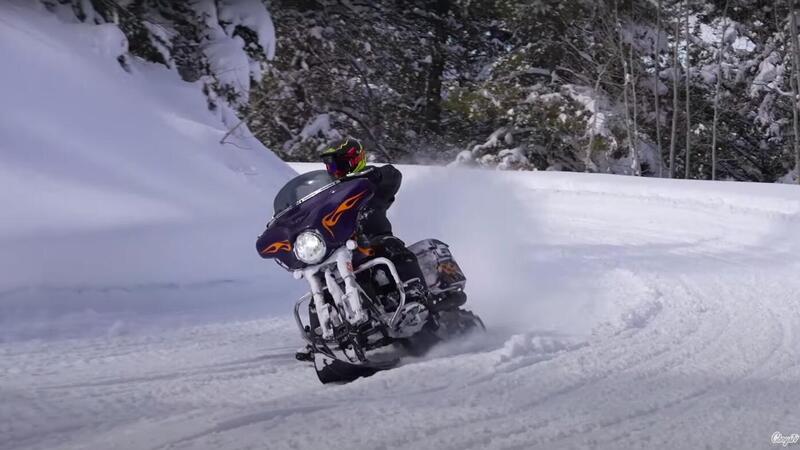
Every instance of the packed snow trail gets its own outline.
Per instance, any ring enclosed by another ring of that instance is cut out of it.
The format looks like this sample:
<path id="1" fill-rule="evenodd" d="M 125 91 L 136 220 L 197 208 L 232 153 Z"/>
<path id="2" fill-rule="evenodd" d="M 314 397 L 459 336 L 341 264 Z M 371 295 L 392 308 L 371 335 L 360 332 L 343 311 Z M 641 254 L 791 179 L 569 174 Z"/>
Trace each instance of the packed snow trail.
<path id="1" fill-rule="evenodd" d="M 8 343 L 0 347 L 3 402 L 0 411 L 3 448 L 322 448 L 336 441 L 349 448 L 436 449 L 494 448 L 766 448 L 773 432 L 797 433 L 800 398 L 800 289 L 797 227 L 800 204 L 795 187 L 659 181 L 596 175 L 541 173 L 509 173 L 402 167 L 407 179 L 394 213 L 397 233 L 404 237 L 440 236 L 449 242 L 468 276 L 469 305 L 487 320 L 489 334 L 439 348 L 426 358 L 406 361 L 402 367 L 345 385 L 322 386 L 310 366 L 293 360 L 293 351 L 301 342 L 289 316 L 185 327 L 156 333 L 102 338 Z M 288 314 L 294 299 L 280 298 Z"/>

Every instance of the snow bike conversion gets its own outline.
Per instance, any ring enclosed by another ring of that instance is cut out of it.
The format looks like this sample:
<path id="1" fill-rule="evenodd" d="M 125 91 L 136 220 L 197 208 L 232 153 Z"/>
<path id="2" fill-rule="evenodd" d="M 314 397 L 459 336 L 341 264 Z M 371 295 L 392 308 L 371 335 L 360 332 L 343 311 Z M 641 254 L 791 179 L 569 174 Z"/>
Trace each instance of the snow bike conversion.
<path id="1" fill-rule="evenodd" d="M 262 258 L 274 259 L 282 267 L 308 282 L 311 291 L 296 302 L 294 310 L 295 319 L 307 346 L 296 354 L 297 359 L 312 361 L 321 382 L 348 381 L 396 366 L 403 354 L 421 355 L 437 342 L 484 327 L 479 317 L 460 307 L 466 303 L 464 288 L 467 280 L 445 243 L 435 239 L 426 239 L 408 247 L 394 235 L 386 213 L 394 201 L 402 179 L 401 173 L 391 165 L 367 166 L 364 146 L 357 139 L 347 138 L 327 148 L 321 155 L 327 169 L 302 174 L 289 181 L 275 196 L 273 217 L 255 245 Z M 299 310 L 308 303 L 308 320 L 303 322 Z"/>

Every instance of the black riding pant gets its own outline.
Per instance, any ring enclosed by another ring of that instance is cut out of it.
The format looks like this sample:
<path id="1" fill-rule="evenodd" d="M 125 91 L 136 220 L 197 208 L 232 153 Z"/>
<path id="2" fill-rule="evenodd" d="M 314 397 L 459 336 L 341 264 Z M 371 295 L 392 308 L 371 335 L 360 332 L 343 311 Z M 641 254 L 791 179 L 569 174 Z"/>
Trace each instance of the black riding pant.
<path id="1" fill-rule="evenodd" d="M 418 278 L 424 287 L 425 279 L 416 256 L 406 246 L 402 240 L 392 235 L 385 235 L 370 239 L 370 246 L 374 252 L 374 257 L 385 257 L 394 263 L 400 278 L 404 282 L 414 278 Z"/>

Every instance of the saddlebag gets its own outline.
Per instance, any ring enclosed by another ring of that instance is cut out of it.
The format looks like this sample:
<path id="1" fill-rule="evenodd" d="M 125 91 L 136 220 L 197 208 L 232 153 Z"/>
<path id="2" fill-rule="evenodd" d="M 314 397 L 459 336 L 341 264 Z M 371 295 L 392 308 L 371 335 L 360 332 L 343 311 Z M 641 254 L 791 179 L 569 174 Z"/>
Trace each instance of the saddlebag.
<path id="1" fill-rule="evenodd" d="M 466 282 L 466 278 L 461 269 L 454 259 L 447 244 L 435 239 L 427 239 L 418 242 L 408 247 L 417 257 L 420 267 L 424 275 L 427 286 L 431 293 L 436 294 L 448 291 L 458 291 L 463 290 Z"/>

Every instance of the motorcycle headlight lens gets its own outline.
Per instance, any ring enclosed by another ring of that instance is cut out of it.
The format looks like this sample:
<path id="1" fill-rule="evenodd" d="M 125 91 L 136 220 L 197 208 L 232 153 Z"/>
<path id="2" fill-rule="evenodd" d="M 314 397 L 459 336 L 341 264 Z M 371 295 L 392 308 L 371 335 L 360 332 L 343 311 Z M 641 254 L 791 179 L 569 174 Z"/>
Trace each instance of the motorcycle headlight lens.
<path id="1" fill-rule="evenodd" d="M 304 231 L 295 239 L 294 252 L 296 257 L 305 264 L 314 264 L 320 262 L 323 258 L 326 252 L 326 246 L 324 241 L 320 235 L 313 231 Z"/>

